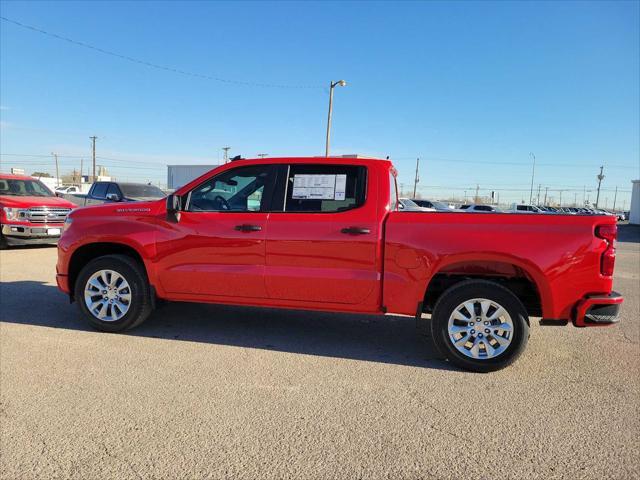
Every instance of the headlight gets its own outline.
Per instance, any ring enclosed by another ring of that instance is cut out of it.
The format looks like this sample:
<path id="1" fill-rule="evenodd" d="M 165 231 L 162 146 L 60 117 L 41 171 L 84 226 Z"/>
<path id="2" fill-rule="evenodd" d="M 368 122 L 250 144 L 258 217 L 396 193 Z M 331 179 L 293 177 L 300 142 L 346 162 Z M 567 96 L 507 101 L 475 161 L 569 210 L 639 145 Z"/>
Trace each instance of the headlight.
<path id="1" fill-rule="evenodd" d="M 69 216 L 68 215 L 65 219 L 63 227 L 63 232 L 67 231 L 68 229 L 71 225 L 73 221 L 73 219 Z"/>
<path id="2" fill-rule="evenodd" d="M 4 214 L 7 220 L 20 220 L 25 221 L 28 211 L 23 209 L 13 208 L 7 207 L 3 207 Z"/>

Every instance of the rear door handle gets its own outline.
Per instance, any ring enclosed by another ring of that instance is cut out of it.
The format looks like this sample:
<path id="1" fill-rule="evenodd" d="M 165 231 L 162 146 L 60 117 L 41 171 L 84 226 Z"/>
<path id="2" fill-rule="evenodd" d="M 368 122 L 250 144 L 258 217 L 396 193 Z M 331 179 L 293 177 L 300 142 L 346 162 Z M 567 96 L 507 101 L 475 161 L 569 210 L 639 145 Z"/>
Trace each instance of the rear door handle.
<path id="1" fill-rule="evenodd" d="M 235 226 L 235 230 L 246 232 L 250 232 L 261 231 L 262 227 L 258 225 L 242 224 L 243 225 L 239 225 Z"/>
<path id="2" fill-rule="evenodd" d="M 342 228 L 341 233 L 345 234 L 354 235 L 359 235 L 368 234 L 370 233 L 370 229 L 357 227 L 350 227 L 346 228 Z"/>

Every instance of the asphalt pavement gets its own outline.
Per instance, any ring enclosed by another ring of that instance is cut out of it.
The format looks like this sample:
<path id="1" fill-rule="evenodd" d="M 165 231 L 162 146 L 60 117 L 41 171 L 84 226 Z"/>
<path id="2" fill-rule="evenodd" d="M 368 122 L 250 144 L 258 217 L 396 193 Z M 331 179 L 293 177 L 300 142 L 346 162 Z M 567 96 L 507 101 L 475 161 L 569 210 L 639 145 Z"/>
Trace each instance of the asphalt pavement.
<path id="1" fill-rule="evenodd" d="M 326 479 L 331 478 L 640 478 L 640 227 L 621 227 L 614 288 L 625 295 L 621 324 L 609 328 L 533 327 L 527 351 L 512 367 L 488 375 L 460 371 L 438 358 L 429 339 L 416 334 L 413 318 L 376 317 L 176 303 L 160 307 L 143 326 L 126 334 L 110 334 L 93 331 L 55 285 L 56 248 L 19 248 L 0 252 L 0 479 L 274 478 Z"/>

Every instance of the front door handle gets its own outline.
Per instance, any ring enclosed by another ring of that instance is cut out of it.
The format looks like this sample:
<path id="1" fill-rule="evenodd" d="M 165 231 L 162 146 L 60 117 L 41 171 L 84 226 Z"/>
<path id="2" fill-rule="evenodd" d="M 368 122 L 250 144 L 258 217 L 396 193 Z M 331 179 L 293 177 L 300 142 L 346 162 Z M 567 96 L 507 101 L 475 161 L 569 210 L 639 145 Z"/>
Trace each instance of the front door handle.
<path id="1" fill-rule="evenodd" d="M 240 225 L 235 226 L 235 230 L 241 231 L 244 232 L 252 232 L 261 231 L 262 227 L 258 225 L 242 224 Z"/>
<path id="2" fill-rule="evenodd" d="M 370 229 L 357 227 L 350 227 L 346 228 L 342 228 L 341 233 L 345 234 L 354 235 L 359 235 L 368 234 L 370 233 Z"/>

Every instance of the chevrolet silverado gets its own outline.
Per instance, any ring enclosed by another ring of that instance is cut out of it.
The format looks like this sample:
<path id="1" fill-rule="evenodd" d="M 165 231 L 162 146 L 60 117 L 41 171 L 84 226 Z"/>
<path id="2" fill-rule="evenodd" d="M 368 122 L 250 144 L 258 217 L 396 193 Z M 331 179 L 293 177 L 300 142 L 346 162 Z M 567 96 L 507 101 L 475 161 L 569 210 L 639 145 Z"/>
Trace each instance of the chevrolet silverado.
<path id="1" fill-rule="evenodd" d="M 415 316 L 417 321 L 428 322 L 436 347 L 450 362 L 472 371 L 493 371 L 511 364 L 528 344 L 530 317 L 540 317 L 543 325 L 605 326 L 616 323 L 622 296 L 612 291 L 616 231 L 615 218 L 584 215 L 534 215 L 501 213 L 479 215 L 462 211 L 430 212 L 399 210 L 395 168 L 389 160 L 320 157 L 240 160 L 227 163 L 185 185 L 164 200 L 126 204 L 114 203 L 74 210 L 68 217 L 58 247 L 57 282 L 95 328 L 114 333 L 140 325 L 153 311 L 156 299 L 359 313 Z"/>

